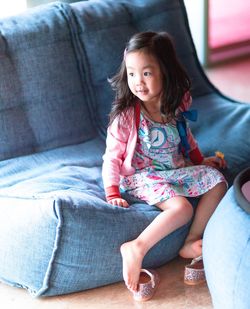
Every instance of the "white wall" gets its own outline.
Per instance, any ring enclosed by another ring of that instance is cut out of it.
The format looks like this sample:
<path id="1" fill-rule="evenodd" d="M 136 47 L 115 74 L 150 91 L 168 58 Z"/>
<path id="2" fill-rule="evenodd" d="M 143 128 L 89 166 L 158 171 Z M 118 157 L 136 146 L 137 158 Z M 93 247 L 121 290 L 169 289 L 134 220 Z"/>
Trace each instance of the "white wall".
<path id="1" fill-rule="evenodd" d="M 207 11 L 206 13 L 207 1 L 205 0 L 184 0 L 184 1 L 186 8 L 189 21 L 189 23 L 192 35 L 198 56 L 199 59 L 202 64 L 205 64 L 207 59 Z"/>
<path id="2" fill-rule="evenodd" d="M 5 0 L 7 1 L 0 0 L 0 18 L 4 17 L 8 17 L 8 16 L 17 14 L 25 10 L 26 8 L 26 0 Z"/>

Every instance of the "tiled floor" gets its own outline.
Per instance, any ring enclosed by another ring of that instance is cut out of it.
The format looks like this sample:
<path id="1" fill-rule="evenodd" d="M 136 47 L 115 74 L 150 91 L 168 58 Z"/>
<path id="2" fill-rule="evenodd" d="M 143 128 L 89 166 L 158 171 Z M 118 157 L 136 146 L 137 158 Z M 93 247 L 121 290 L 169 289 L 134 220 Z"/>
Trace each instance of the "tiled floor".
<path id="1" fill-rule="evenodd" d="M 187 262 L 186 260 L 179 258 L 158 269 L 161 278 L 161 282 L 153 299 L 145 303 L 137 303 L 133 301 L 129 292 L 122 282 L 104 287 L 69 295 L 42 299 L 33 299 L 26 291 L 8 286 L 0 282 L 0 309 L 17 309 L 21 308 L 32 309 L 90 309 L 130 309 L 135 308 L 156 309 L 211 309 L 212 305 L 208 289 L 205 283 L 199 286 L 188 286 L 183 283 L 183 275 L 184 267 Z M 211 81 L 225 94 L 235 99 L 247 102 L 250 102 L 250 89 L 249 85 L 250 75 L 250 58 L 238 61 L 230 64 L 226 64 L 208 69 L 207 73 Z"/>

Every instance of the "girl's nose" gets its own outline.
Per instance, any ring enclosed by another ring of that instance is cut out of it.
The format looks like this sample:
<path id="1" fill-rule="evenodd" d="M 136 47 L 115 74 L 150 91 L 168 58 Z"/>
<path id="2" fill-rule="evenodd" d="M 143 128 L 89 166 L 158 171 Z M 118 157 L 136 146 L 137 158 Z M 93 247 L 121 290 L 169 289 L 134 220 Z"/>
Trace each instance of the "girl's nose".
<path id="1" fill-rule="evenodd" d="M 143 77 L 142 76 L 138 74 L 136 77 L 136 85 L 140 85 L 143 84 L 144 80 L 143 82 Z"/>

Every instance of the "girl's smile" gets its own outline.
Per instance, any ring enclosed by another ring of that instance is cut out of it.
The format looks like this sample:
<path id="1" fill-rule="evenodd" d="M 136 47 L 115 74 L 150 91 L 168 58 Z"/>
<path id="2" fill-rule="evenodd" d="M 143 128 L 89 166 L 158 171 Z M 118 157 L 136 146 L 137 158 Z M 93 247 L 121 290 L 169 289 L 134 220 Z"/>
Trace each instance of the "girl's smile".
<path id="1" fill-rule="evenodd" d="M 146 89 L 138 89 L 140 90 L 136 90 L 136 93 L 139 95 L 147 95 L 148 94 L 148 90 Z"/>

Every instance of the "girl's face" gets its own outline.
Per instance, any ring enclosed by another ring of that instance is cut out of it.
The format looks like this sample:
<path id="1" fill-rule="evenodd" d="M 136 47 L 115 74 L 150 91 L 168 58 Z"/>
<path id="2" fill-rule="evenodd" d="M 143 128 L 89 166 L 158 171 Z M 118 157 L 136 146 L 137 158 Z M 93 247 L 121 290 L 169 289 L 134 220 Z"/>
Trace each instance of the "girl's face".
<path id="1" fill-rule="evenodd" d="M 142 51 L 136 51 L 127 53 L 125 60 L 127 72 L 128 85 L 132 93 L 142 101 L 148 105 L 149 104 L 157 105 L 161 103 L 160 102 L 162 91 L 162 75 L 159 64 L 154 56 Z"/>

